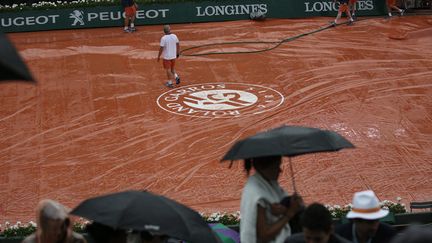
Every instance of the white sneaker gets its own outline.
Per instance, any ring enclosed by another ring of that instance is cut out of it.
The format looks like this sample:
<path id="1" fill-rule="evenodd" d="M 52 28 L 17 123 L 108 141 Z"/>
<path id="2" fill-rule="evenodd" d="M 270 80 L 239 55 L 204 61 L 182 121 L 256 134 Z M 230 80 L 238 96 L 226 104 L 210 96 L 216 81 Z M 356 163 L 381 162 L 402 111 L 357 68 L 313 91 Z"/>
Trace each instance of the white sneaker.
<path id="1" fill-rule="evenodd" d="M 173 84 L 169 82 L 166 82 L 165 85 L 166 86 L 169 88 L 174 88 Z"/>

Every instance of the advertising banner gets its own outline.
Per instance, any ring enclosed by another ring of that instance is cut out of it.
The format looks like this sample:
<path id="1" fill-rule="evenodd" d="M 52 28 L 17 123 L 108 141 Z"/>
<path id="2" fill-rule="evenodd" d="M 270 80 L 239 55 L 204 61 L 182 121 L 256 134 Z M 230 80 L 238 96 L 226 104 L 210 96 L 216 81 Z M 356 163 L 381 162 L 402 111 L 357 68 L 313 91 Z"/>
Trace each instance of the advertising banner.
<path id="1" fill-rule="evenodd" d="M 208 22 L 237 20 L 248 19 L 251 12 L 261 12 L 268 18 L 304 18 L 316 16 L 336 16 L 337 12 L 338 4 L 332 1 L 320 0 L 258 0 L 256 1 L 240 0 L 238 1 L 192 2 L 186 2 L 170 4 L 152 4 L 139 6 L 136 17 L 136 25 L 148 25 L 182 23 Z M 102 7 L 50 10 L 46 10 L 11 12 L 0 13 L 0 26 L 2 32 L 14 32 L 69 29 L 122 26 L 123 22 L 123 12 L 121 6 L 104 6 Z M 357 16 L 365 16 L 382 15 L 385 13 L 384 8 L 384 1 L 370 0 L 357 0 Z"/>

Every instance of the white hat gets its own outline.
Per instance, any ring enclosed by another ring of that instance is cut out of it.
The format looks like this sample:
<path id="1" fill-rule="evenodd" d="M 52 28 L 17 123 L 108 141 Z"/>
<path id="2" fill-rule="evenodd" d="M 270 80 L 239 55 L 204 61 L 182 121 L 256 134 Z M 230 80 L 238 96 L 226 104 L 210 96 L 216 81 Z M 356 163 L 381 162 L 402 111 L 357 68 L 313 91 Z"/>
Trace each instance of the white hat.
<path id="1" fill-rule="evenodd" d="M 380 207 L 378 199 L 373 191 L 367 190 L 368 191 L 363 191 L 355 193 L 353 199 L 353 207 L 346 217 L 349 219 L 357 218 L 369 220 L 374 220 L 382 218 L 386 216 L 389 212 L 388 210 L 384 210 Z"/>

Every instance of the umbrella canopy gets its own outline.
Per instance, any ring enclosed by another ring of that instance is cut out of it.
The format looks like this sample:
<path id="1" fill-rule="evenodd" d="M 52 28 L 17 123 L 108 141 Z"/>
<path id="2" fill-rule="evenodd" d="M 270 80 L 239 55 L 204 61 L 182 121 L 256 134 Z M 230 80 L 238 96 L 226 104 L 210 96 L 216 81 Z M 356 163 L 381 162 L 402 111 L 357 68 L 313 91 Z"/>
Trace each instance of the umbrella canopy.
<path id="1" fill-rule="evenodd" d="M 17 51 L 13 45 L 4 33 L 0 32 L 0 81 L 13 80 L 31 81 L 35 81 L 27 67 L 19 55 Z"/>
<path id="2" fill-rule="evenodd" d="M 278 155 L 291 157 L 308 153 L 325 152 L 337 151 L 344 148 L 354 148 L 354 145 L 336 132 L 314 128 L 297 126 L 284 126 L 264 132 L 262 132 L 237 142 L 225 155 L 222 160 L 233 160 L 253 158 L 268 156 L 276 156 Z"/>
<path id="3" fill-rule="evenodd" d="M 125 191 L 88 199 L 84 201 L 71 211 L 71 214 L 83 217 L 104 225 L 117 229 L 130 229 L 138 231 L 148 231 L 154 233 L 165 235 L 192 243 L 204 242 L 215 243 L 219 241 L 208 225 L 197 212 L 179 203 L 165 197 L 148 192 L 140 191 Z"/>
<path id="4" fill-rule="evenodd" d="M 344 148 L 354 148 L 353 144 L 336 132 L 314 128 L 297 126 L 284 126 L 267 131 L 259 133 L 255 135 L 239 141 L 226 153 L 222 160 L 230 160 L 247 159 L 270 156 L 287 156 L 290 158 L 289 162 L 293 189 L 296 193 L 296 188 L 293 170 L 291 162 L 291 157 L 311 153 L 337 151 Z"/>

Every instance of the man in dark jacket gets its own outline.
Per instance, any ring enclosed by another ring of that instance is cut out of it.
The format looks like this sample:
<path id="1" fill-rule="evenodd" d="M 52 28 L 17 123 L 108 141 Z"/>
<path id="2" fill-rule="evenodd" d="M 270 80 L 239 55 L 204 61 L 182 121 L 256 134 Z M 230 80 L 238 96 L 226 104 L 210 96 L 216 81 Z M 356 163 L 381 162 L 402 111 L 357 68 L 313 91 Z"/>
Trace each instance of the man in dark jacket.
<path id="1" fill-rule="evenodd" d="M 329 211 L 326 207 L 321 204 L 317 203 L 313 203 L 306 208 L 304 212 L 301 216 L 300 223 L 301 223 L 303 232 L 295 234 L 285 240 L 285 243 L 348 243 L 351 242 L 334 233 L 334 229 L 331 215 Z"/>
<path id="2" fill-rule="evenodd" d="M 378 199 L 372 190 L 368 190 L 355 193 L 353 200 L 353 209 L 347 214 L 347 218 L 352 220 L 350 223 L 341 225 L 336 228 L 336 232 L 343 237 L 355 243 L 388 243 L 396 234 L 396 230 L 391 226 L 379 221 L 379 219 L 384 218 L 390 211 L 381 209 Z"/>

